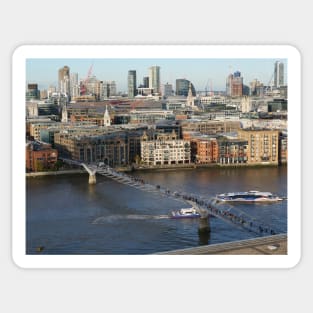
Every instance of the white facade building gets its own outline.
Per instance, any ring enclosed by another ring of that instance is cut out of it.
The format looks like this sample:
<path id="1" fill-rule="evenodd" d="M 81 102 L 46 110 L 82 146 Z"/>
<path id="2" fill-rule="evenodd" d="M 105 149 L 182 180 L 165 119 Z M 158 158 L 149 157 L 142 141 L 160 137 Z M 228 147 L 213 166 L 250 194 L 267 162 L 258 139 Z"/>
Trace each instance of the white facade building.
<path id="1" fill-rule="evenodd" d="M 200 98 L 200 102 L 201 104 L 218 105 L 225 105 L 227 104 L 227 100 L 226 97 L 217 95 L 209 95 L 207 96 L 201 96 Z"/>
<path id="2" fill-rule="evenodd" d="M 143 165 L 155 166 L 156 165 L 186 164 L 189 164 L 191 161 L 191 157 L 190 142 L 184 140 L 178 139 L 175 133 L 167 135 L 162 134 L 157 136 L 157 139 L 153 140 L 148 140 L 148 136 L 143 135 L 141 142 L 141 161 Z"/>
<path id="3" fill-rule="evenodd" d="M 252 105 L 250 97 L 246 96 L 244 96 L 241 100 L 241 112 L 246 113 L 251 112 L 252 110 Z"/>

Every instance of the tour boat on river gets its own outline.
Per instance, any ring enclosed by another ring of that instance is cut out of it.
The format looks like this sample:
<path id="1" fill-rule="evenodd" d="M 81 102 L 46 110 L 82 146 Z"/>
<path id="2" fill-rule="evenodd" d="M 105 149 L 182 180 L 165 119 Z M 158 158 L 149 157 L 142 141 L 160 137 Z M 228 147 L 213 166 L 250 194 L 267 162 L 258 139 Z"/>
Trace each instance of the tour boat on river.
<path id="1" fill-rule="evenodd" d="M 254 191 L 240 192 L 230 192 L 216 195 L 216 199 L 219 201 L 224 202 L 242 202 L 240 203 L 249 202 L 275 202 L 283 200 L 284 199 L 280 197 L 271 193 L 272 192 L 266 192 L 256 191 L 252 190 Z"/>
<path id="2" fill-rule="evenodd" d="M 191 207 L 192 208 L 181 208 L 181 209 L 176 211 L 172 211 L 170 214 L 170 218 L 178 219 L 179 218 L 198 218 L 201 216 L 200 214 L 195 208 Z"/>

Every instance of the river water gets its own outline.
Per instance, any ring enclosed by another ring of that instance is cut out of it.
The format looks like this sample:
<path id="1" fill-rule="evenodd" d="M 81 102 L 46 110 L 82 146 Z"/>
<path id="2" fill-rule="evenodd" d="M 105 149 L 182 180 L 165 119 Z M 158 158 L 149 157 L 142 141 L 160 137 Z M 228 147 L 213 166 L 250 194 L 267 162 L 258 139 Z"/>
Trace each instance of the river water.
<path id="1" fill-rule="evenodd" d="M 80 174 L 27 178 L 26 189 L 26 254 L 37 254 L 38 247 L 43 247 L 42 254 L 146 254 L 177 249 L 193 247 L 205 244 L 213 244 L 257 237 L 258 235 L 226 222 L 218 218 L 210 218 L 211 231 L 209 236 L 198 236 L 198 219 L 184 219 L 176 220 L 168 218 L 168 213 L 172 210 L 191 206 L 180 201 L 141 191 L 98 175 L 96 185 L 88 185 L 88 175 Z M 189 169 L 170 171 L 145 171 L 132 173 L 148 182 L 173 190 L 190 193 L 204 197 L 209 198 L 217 194 L 232 191 L 243 191 L 252 190 L 269 191 L 287 198 L 287 167 L 266 167 L 264 168 L 213 168 Z M 231 206 L 234 213 L 242 213 L 263 223 L 278 233 L 287 233 L 287 199 L 281 202 L 270 204 L 240 204 Z"/>

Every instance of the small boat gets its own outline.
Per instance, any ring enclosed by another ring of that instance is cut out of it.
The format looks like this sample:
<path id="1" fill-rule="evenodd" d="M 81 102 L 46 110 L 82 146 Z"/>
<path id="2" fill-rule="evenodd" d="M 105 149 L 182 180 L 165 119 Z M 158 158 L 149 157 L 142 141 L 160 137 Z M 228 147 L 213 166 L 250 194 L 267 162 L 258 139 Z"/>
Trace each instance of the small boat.
<path id="1" fill-rule="evenodd" d="M 195 208 L 191 207 L 192 208 L 181 208 L 180 210 L 172 211 L 170 214 L 170 218 L 178 219 L 179 218 L 197 218 L 201 217 L 200 213 L 198 212 L 197 211 Z"/>
<path id="2" fill-rule="evenodd" d="M 240 203 L 249 202 L 275 202 L 283 200 L 284 199 L 276 195 L 274 195 L 270 192 L 263 192 L 252 190 L 253 191 L 241 192 L 232 192 L 220 194 L 216 195 L 216 197 L 217 201 L 226 202 L 242 202 Z"/>

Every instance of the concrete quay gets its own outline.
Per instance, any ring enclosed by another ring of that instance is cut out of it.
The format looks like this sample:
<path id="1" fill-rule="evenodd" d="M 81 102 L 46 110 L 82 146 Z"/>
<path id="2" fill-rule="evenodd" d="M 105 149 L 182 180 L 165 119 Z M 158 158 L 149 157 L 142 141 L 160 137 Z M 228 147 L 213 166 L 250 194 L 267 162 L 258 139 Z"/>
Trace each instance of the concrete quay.
<path id="1" fill-rule="evenodd" d="M 26 177 L 32 177 L 49 176 L 65 175 L 70 174 L 86 174 L 86 171 L 81 169 L 75 169 L 71 170 L 64 170 L 54 171 L 40 172 L 36 172 L 26 173 Z"/>
<path id="2" fill-rule="evenodd" d="M 196 247 L 192 248 L 182 249 L 164 252 L 157 253 L 155 254 L 162 255 L 287 255 L 287 234 L 281 234 L 277 235 L 269 236 L 231 242 Z"/>

